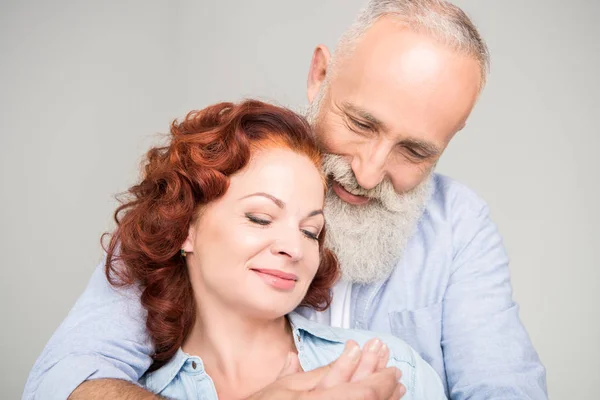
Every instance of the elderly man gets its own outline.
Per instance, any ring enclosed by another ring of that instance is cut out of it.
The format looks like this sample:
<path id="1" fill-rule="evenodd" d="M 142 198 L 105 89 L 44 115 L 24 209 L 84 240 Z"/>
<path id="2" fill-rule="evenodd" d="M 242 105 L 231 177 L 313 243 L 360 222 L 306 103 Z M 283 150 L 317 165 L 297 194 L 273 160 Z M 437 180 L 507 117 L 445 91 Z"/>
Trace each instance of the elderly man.
<path id="1" fill-rule="evenodd" d="M 470 190 L 451 179 L 432 173 L 437 161 L 454 135 L 463 128 L 485 83 L 489 60 L 486 46 L 468 17 L 458 8 L 441 0 L 371 0 L 342 38 L 332 56 L 324 45 L 315 48 L 308 79 L 309 119 L 327 156 L 324 168 L 331 180 L 326 206 L 330 247 L 338 254 L 344 277 L 334 290 L 334 302 L 329 311 L 319 314 L 303 311 L 308 317 L 333 325 L 391 333 L 409 342 L 445 381 L 448 396 L 453 399 L 495 398 L 546 399 L 545 371 L 519 319 L 518 308 L 512 299 L 507 257 L 495 225 L 489 219 L 487 205 Z M 145 336 L 142 309 L 134 293 L 120 294 L 108 287 L 100 266 L 77 304 L 50 341 L 31 373 L 23 398 L 66 397 L 75 389 L 70 398 L 147 398 L 145 392 L 133 384 L 150 365 L 152 349 Z M 342 362 L 329 368 L 329 385 L 312 383 L 300 373 L 276 382 L 253 398 L 333 398 L 333 387 L 338 398 L 354 398 L 360 387 L 350 385 L 351 374 L 345 374 Z M 391 394 L 370 390 L 374 398 L 385 398 Z M 366 381 L 361 389 L 384 385 Z"/>

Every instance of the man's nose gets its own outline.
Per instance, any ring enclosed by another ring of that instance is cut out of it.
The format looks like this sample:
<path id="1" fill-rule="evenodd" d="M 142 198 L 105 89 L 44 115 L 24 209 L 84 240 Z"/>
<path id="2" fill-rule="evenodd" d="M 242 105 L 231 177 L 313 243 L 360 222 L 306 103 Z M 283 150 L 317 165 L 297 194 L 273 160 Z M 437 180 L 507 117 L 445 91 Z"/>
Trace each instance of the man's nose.
<path id="1" fill-rule="evenodd" d="M 358 184 L 363 188 L 367 190 L 373 189 L 375 187 L 385 178 L 386 172 L 386 167 L 389 151 L 384 145 L 374 145 L 372 146 L 366 146 L 352 159 L 351 166 Z"/>
<path id="2" fill-rule="evenodd" d="M 299 261 L 303 257 L 301 238 L 301 234 L 298 229 L 298 232 L 289 232 L 281 233 L 277 239 L 271 247 L 271 252 L 276 255 L 281 255 L 290 258 L 291 261 Z"/>

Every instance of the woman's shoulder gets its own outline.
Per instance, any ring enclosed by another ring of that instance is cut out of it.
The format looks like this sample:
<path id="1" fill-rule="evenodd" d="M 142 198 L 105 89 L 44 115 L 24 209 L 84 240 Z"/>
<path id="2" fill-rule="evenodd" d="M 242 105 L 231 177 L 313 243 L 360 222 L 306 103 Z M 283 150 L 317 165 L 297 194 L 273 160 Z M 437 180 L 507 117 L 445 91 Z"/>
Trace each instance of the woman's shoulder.
<path id="1" fill-rule="evenodd" d="M 390 334 L 384 334 L 363 330 L 336 328 L 310 320 L 297 313 L 291 313 L 288 318 L 295 333 L 301 361 L 303 355 L 305 363 L 310 364 L 310 370 L 330 363 L 336 360 L 341 354 L 347 341 L 352 340 L 358 343 L 362 348 L 367 341 L 374 338 L 380 339 L 389 349 L 390 355 L 388 365 L 402 370 L 402 383 L 407 387 L 407 398 L 419 399 L 423 398 L 432 399 L 446 399 L 441 379 L 429 364 L 425 362 L 417 352 L 407 343 L 403 340 Z"/>
<path id="2" fill-rule="evenodd" d="M 142 376 L 139 382 L 144 388 L 156 394 L 172 399 L 194 399 L 217 400 L 217 395 L 211 380 L 206 372 L 201 358 L 187 354 L 182 349 L 178 349 L 177 353 L 165 364 L 159 368 Z"/>
<path id="3" fill-rule="evenodd" d="M 326 325 L 310 320 L 303 316 L 297 313 L 292 313 L 288 316 L 293 328 L 304 333 L 309 338 L 314 339 L 316 346 L 333 346 L 340 345 L 343 347 L 348 340 L 352 340 L 358 343 L 361 347 L 368 341 L 373 338 L 378 338 L 390 349 L 390 359 L 405 363 L 415 368 L 419 356 L 413 348 L 404 341 L 392 335 L 386 334 L 382 334 L 364 330 L 337 328 Z"/>

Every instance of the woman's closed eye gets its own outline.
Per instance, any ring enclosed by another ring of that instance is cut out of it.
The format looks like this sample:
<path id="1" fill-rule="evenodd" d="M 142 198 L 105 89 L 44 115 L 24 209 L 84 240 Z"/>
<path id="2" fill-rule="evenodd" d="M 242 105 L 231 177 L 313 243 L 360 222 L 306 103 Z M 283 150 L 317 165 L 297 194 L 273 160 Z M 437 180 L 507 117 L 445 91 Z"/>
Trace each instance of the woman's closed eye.
<path id="1" fill-rule="evenodd" d="M 258 215 L 250 213 L 245 213 L 245 217 L 252 223 L 262 226 L 269 226 L 272 222 L 267 215 Z M 321 229 L 314 229 L 315 231 L 305 228 L 300 230 L 304 236 L 312 240 L 319 241 L 319 236 Z"/>
<path id="2" fill-rule="evenodd" d="M 313 240 L 318 241 L 320 236 L 323 229 L 322 225 L 318 223 L 310 223 L 303 226 L 302 226 L 300 230 L 301 230 L 302 234 L 306 237 Z"/>
<path id="3" fill-rule="evenodd" d="M 245 213 L 246 218 L 251 222 L 258 225 L 265 226 L 269 225 L 272 221 L 266 218 L 268 217 L 264 216 L 258 216 L 254 214 L 249 213 Z"/>
<path id="4" fill-rule="evenodd" d="M 319 240 L 319 235 L 318 233 L 310 232 L 312 231 L 305 229 L 301 229 L 302 233 L 308 238 L 317 241 Z"/>

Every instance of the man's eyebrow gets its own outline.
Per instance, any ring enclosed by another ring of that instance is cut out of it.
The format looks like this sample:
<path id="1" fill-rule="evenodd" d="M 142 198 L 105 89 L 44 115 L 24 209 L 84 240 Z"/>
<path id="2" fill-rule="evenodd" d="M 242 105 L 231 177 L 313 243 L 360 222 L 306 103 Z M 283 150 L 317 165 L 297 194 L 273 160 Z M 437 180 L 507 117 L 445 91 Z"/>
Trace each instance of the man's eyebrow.
<path id="1" fill-rule="evenodd" d="M 407 147 L 411 147 L 417 149 L 419 149 L 424 152 L 429 156 L 436 156 L 441 154 L 441 150 L 435 145 L 431 143 L 416 139 L 407 138 L 402 140 L 399 144 Z"/>
<path id="2" fill-rule="evenodd" d="M 349 102 L 345 102 L 341 105 L 343 105 L 344 111 L 350 111 L 355 114 L 374 125 L 376 127 L 380 129 L 385 131 L 386 127 L 383 122 L 368 111 L 364 109 Z"/>
<path id="3" fill-rule="evenodd" d="M 258 192 L 243 197 L 239 200 L 244 199 L 256 196 L 264 197 L 274 202 L 279 208 L 284 209 L 286 205 L 283 201 L 274 196 L 264 192 Z"/>

